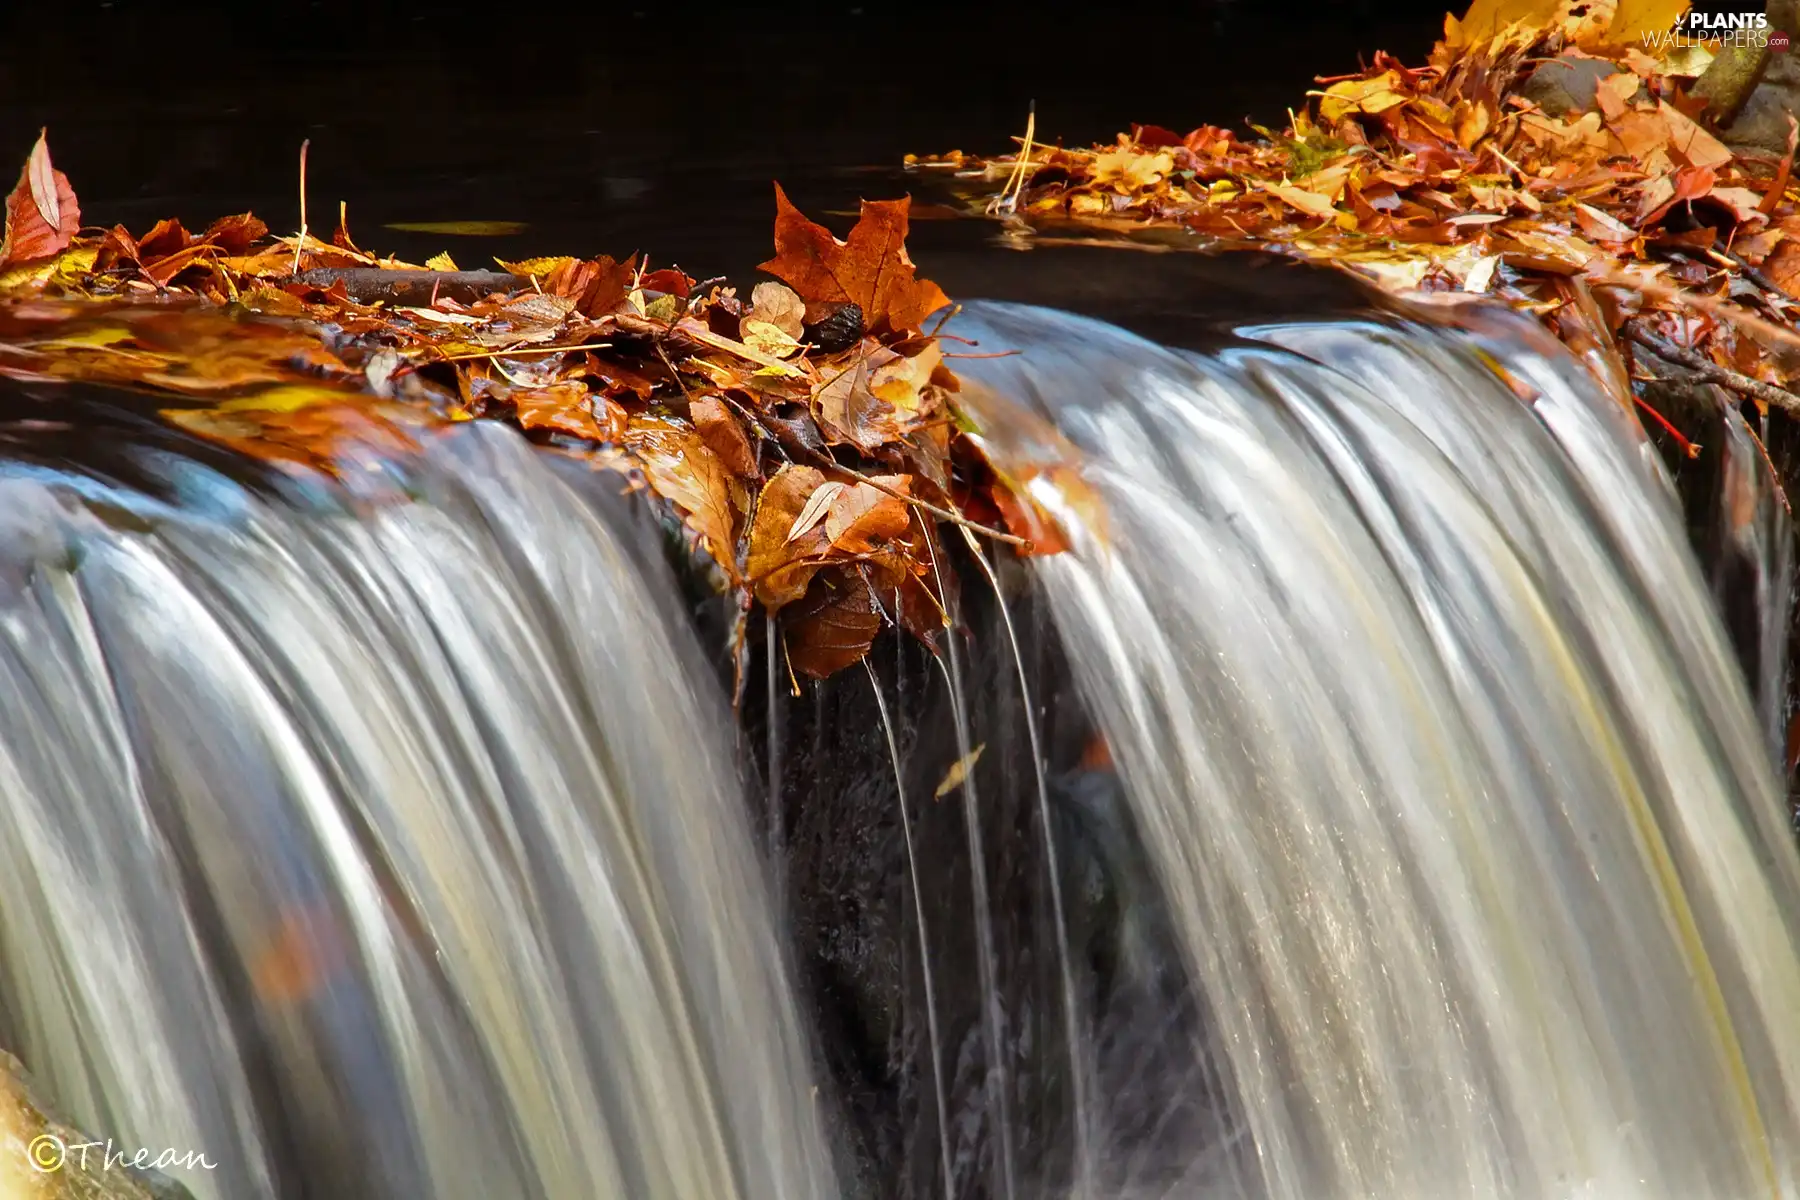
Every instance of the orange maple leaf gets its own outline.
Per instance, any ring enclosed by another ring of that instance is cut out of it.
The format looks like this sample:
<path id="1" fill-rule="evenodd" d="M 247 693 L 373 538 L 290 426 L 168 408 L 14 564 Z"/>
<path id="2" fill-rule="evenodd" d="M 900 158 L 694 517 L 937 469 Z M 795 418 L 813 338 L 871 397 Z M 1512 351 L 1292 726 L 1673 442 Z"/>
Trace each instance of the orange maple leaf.
<path id="1" fill-rule="evenodd" d="M 936 284 L 915 277 L 915 267 L 905 251 L 911 198 L 861 203 L 859 218 L 846 241 L 838 241 L 827 229 L 807 219 L 788 199 L 776 183 L 775 257 L 759 267 L 790 285 L 807 302 L 809 319 L 824 305 L 849 302 L 861 308 L 866 328 L 901 331 L 919 328 L 925 317 L 950 303 L 948 298 Z"/>
<path id="2" fill-rule="evenodd" d="M 52 166 L 44 131 L 40 135 L 29 156 L 17 184 L 6 200 L 4 236 L 0 243 L 0 266 L 54 257 L 67 247 L 80 227 L 80 211 L 75 194 L 66 176 Z"/>

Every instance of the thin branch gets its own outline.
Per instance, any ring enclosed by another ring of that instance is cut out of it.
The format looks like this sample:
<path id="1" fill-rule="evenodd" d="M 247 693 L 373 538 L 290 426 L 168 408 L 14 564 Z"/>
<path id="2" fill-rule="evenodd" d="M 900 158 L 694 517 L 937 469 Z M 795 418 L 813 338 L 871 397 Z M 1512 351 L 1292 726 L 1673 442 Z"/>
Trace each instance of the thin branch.
<path id="1" fill-rule="evenodd" d="M 1719 366 L 1698 353 L 1679 346 L 1635 323 L 1627 323 L 1622 331 L 1630 340 L 1647 349 L 1666 361 L 1686 368 L 1700 378 L 1784 411 L 1800 417 L 1800 396 L 1776 386 Z"/>

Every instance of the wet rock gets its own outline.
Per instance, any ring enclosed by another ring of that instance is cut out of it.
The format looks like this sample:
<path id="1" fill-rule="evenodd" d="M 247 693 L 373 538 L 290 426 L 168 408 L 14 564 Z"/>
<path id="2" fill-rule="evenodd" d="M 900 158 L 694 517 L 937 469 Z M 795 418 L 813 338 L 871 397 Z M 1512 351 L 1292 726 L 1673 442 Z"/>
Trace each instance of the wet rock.
<path id="1" fill-rule="evenodd" d="M 187 1188 L 157 1171 L 134 1169 L 118 1162 L 119 1155 L 136 1151 L 113 1145 L 113 1160 L 109 1165 L 106 1149 L 111 1143 L 82 1132 L 61 1119 L 36 1092 L 21 1062 L 0 1050 L 0 1195 L 11 1200 L 193 1200 Z M 84 1155 L 78 1148 L 93 1147 Z"/>

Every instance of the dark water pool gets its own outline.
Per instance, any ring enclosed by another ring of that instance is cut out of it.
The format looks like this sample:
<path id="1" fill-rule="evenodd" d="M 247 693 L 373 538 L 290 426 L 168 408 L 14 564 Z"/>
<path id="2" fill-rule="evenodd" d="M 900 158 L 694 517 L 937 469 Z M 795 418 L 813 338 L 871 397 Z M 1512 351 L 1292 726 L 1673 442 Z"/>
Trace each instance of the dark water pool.
<path id="1" fill-rule="evenodd" d="M 1023 5 L 885 4 L 519 6 L 491 3 L 474 10 L 382 3 L 156 4 L 85 0 L 61 5 L 0 3 L 0 165 L 22 160 L 40 126 L 49 125 L 55 160 L 71 175 L 89 222 L 142 227 L 171 214 L 193 224 L 250 207 L 279 229 L 297 225 L 297 147 L 309 137 L 312 223 L 330 222 L 346 200 L 353 232 L 367 247 L 419 257 L 447 248 L 466 266 L 493 255 L 646 251 L 702 274 L 747 274 L 768 249 L 774 178 L 815 215 L 853 209 L 857 195 L 884 196 L 919 188 L 895 169 L 907 151 L 1003 150 L 1036 100 L 1041 134 L 1088 143 L 1140 121 L 1176 126 L 1280 122 L 1318 74 L 1347 71 L 1378 48 L 1421 60 L 1441 26 L 1441 2 L 1359 0 L 1282 10 L 1237 0 L 1108 6 L 1067 13 Z M 467 239 L 387 231 L 387 222 L 509 219 L 529 226 L 512 238 Z"/>

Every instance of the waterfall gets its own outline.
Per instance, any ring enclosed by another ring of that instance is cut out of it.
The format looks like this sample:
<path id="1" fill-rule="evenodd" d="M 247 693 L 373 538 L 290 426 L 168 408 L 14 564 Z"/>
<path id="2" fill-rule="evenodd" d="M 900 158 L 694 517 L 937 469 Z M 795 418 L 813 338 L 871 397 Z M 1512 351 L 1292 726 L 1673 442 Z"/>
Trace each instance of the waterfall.
<path id="1" fill-rule="evenodd" d="M 507 430 L 471 427 L 431 450 L 407 477 L 336 498 L 263 495 L 189 462 L 166 467 L 181 504 L 15 465 L 0 480 L 6 592 L 0 607 L 0 1012 L 10 1043 L 65 1106 L 129 1144 L 203 1151 L 216 1166 L 183 1173 L 195 1195 L 465 1196 L 826 1197 L 836 1195 L 802 1033 L 748 831 L 721 698 L 695 665 L 694 634 L 671 615 L 669 576 L 637 554 L 597 488 L 562 479 Z"/>
<path id="2" fill-rule="evenodd" d="M 939 659 L 901 638 L 793 701 L 772 622 L 735 716 L 714 634 L 614 475 L 483 422 L 419 436 L 418 451 L 327 477 L 262 467 L 143 419 L 38 454 L 61 384 L 0 419 L 0 1033 L 75 1121 L 127 1144 L 204 1153 L 180 1178 L 199 1197 L 485 1197 L 1391 1200 L 1800 1198 L 1800 863 L 1776 776 L 1792 538 L 1742 420 L 1722 419 L 1730 499 L 1713 515 L 1736 556 L 1709 578 L 1688 546 L 1677 492 L 1637 426 L 1533 323 L 1495 309 L 1347 308 L 1304 320 L 1244 309 L 1234 330 L 1157 315 L 1133 331 L 1062 311 L 977 300 L 955 318 L 962 405 L 990 459 L 1068 534 L 1068 552 L 1026 559 L 945 537 L 946 603 L 960 621 Z"/>
<path id="3" fill-rule="evenodd" d="M 1638 431 L 1541 332 L 1483 311 L 1459 329 L 1386 317 L 1246 327 L 1203 354 L 1168 349 L 1092 320 L 1021 306 L 976 303 L 952 328 L 1004 357 L 966 360 L 966 400 L 995 458 L 1070 530 L 1073 552 L 1034 562 L 1086 699 L 1106 733 L 1190 974 L 1209 1014 L 1220 1099 L 1242 1124 L 1235 1154 L 1198 1146 L 1185 1178 L 1114 1178 L 1125 1194 L 1437 1200 L 1453 1197 L 1738 1197 L 1795 1195 L 1800 1084 L 1800 869 L 1762 728 L 1683 538 L 1676 498 Z M 1080 482 L 1052 469 L 1073 457 Z"/>

